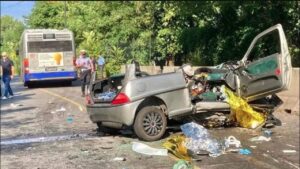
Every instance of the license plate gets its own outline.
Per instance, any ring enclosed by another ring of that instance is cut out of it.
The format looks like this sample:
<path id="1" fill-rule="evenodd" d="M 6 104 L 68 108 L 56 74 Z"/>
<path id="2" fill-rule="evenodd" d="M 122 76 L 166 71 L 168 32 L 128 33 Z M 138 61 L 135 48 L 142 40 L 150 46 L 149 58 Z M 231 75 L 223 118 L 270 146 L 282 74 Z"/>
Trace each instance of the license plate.
<path id="1" fill-rule="evenodd" d="M 45 71 L 57 71 L 57 67 L 47 67 L 46 66 Z"/>

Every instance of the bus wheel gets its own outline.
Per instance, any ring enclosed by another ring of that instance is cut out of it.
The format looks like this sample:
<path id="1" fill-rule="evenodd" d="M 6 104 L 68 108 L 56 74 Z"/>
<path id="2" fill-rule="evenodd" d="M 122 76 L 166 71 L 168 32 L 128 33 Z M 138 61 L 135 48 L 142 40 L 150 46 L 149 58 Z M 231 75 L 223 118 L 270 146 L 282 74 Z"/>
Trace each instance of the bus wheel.
<path id="1" fill-rule="evenodd" d="M 64 82 L 64 85 L 67 86 L 72 86 L 72 81 L 68 81 Z"/>
<path id="2" fill-rule="evenodd" d="M 27 87 L 29 88 L 33 88 L 33 84 L 29 82 L 27 82 Z"/>

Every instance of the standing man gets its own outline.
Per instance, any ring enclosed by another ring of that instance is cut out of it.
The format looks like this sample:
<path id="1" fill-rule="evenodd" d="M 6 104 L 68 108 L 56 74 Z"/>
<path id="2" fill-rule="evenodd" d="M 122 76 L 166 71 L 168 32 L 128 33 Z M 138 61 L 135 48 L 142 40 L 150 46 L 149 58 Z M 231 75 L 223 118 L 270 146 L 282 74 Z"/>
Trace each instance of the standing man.
<path id="1" fill-rule="evenodd" d="M 105 64 L 105 59 L 104 58 L 100 53 L 98 60 L 97 61 L 100 75 L 101 80 L 103 77 L 103 72 Z"/>
<path id="2" fill-rule="evenodd" d="M 81 50 L 80 52 L 80 56 L 79 57 L 76 61 L 76 69 L 77 67 L 80 71 L 81 88 L 82 94 L 81 96 L 84 97 L 86 95 L 85 92 L 86 86 L 89 87 L 90 80 L 91 76 L 92 69 L 93 67 L 91 59 L 87 56 L 87 54 L 85 50 Z"/>
<path id="3" fill-rule="evenodd" d="M 13 92 L 10 85 L 10 81 L 13 79 L 14 73 L 14 65 L 12 61 L 8 58 L 8 54 L 5 52 L 3 52 L 2 55 L 1 64 L 0 62 L 1 68 L 2 78 L 4 85 L 4 96 L 2 97 L 3 101 L 4 99 L 13 98 Z"/>

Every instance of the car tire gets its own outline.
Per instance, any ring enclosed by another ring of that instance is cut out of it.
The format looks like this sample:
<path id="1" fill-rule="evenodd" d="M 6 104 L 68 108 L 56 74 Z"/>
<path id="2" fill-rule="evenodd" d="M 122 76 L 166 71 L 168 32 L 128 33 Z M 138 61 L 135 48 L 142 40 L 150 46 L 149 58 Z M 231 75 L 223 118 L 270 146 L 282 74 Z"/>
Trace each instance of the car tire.
<path id="1" fill-rule="evenodd" d="M 72 86 L 72 81 L 68 81 L 64 82 L 64 85 L 67 86 Z"/>
<path id="2" fill-rule="evenodd" d="M 33 86 L 34 88 L 33 83 L 28 82 L 27 85 L 28 88 L 33 88 Z"/>
<path id="3" fill-rule="evenodd" d="M 164 134 L 166 130 L 167 122 L 166 116 L 160 108 L 155 106 L 148 106 L 143 108 L 138 112 L 134 124 L 134 131 L 137 136 L 142 140 L 147 141 L 155 141 L 160 139 Z"/>

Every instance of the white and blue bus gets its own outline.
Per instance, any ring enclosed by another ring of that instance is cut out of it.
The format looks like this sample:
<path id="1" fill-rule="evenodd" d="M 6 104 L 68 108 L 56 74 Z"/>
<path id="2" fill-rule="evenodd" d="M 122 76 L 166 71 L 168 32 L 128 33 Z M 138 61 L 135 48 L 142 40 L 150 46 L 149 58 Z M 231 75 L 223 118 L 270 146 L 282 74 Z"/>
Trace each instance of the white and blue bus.
<path id="1" fill-rule="evenodd" d="M 75 49 L 73 33 L 71 31 L 64 29 L 65 30 L 45 29 L 27 29 L 22 33 L 21 40 L 19 50 L 19 54 L 21 58 L 21 77 L 23 81 L 24 85 L 30 87 L 33 83 L 41 81 L 54 81 L 58 80 L 67 82 L 68 84 L 72 84 L 72 81 L 77 79 L 77 72 L 75 66 Z"/>

